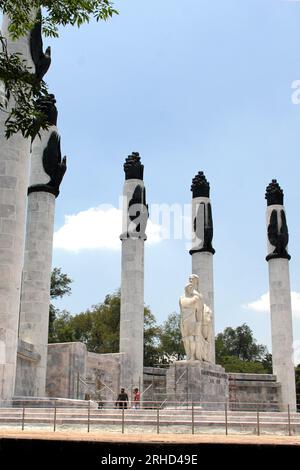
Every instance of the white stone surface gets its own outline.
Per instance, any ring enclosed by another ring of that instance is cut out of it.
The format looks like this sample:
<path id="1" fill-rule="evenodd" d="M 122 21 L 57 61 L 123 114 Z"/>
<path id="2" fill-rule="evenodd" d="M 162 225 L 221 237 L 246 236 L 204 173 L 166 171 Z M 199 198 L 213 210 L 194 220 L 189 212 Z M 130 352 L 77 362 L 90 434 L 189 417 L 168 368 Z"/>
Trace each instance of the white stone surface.
<path id="1" fill-rule="evenodd" d="M 192 249 L 200 249 L 203 247 L 204 231 L 204 208 L 210 203 L 210 199 L 206 197 L 198 197 L 192 199 Z M 194 222 L 195 218 L 197 222 L 197 237 L 194 229 Z"/>
<path id="2" fill-rule="evenodd" d="M 0 399 L 11 399 L 14 390 L 17 350 L 17 338 L 20 297 L 21 277 L 23 262 L 25 223 L 25 215 L 27 194 L 29 165 L 30 143 L 19 134 L 11 137 L 8 141 L 5 137 L 5 126 L 6 114 L 0 112 L 0 339 L 3 348 L 3 341 L 5 346 L 5 351 L 2 351 L 0 359 Z M 20 52 L 34 72 L 34 66 L 31 59 L 29 45 L 29 35 L 16 41 L 12 41 L 7 34 L 8 20 L 4 15 L 2 33 L 7 39 L 8 51 L 12 53 Z"/>
<path id="3" fill-rule="evenodd" d="M 144 187 L 143 181 L 138 179 L 130 179 L 125 181 L 123 193 L 123 213 L 122 238 L 121 293 L 120 341 L 120 353 L 125 353 L 124 361 L 121 376 L 121 386 L 125 387 L 128 393 L 131 391 L 131 387 L 137 387 L 142 389 L 143 379 L 143 362 L 144 340 L 144 237 L 140 238 L 134 237 L 127 237 L 128 227 L 130 228 L 130 221 L 128 218 L 128 206 L 137 185 Z"/>
<path id="4" fill-rule="evenodd" d="M 295 373 L 293 359 L 293 337 L 292 314 L 289 268 L 289 261 L 286 259 L 272 259 L 268 261 L 269 271 L 270 295 L 271 326 L 272 342 L 273 373 L 277 376 L 277 380 L 281 383 L 283 409 L 286 410 L 289 404 L 292 411 L 296 411 Z"/>
<path id="5" fill-rule="evenodd" d="M 35 390 L 34 396 L 40 397 L 45 396 L 46 373 L 47 357 L 49 314 L 51 270 L 52 262 L 53 240 L 54 221 L 55 209 L 55 195 L 45 192 L 34 192 L 29 194 L 28 199 L 27 222 L 24 267 L 23 271 L 20 313 L 20 321 L 19 336 L 22 340 L 35 345 L 35 350 L 41 357 L 41 361 L 34 367 L 37 367 Z M 26 396 L 26 389 L 22 392 Z"/>
<path id="6" fill-rule="evenodd" d="M 276 210 L 278 214 L 279 228 L 280 231 L 281 227 L 281 210 L 285 210 L 284 206 L 276 204 L 268 206 L 267 207 L 266 216 L 266 220 L 267 228 L 268 228 L 270 220 L 271 215 L 274 209 L 275 210 Z M 269 254 L 273 252 L 275 248 L 274 246 L 270 244 L 268 237 L 267 238 L 267 254 Z"/>
<path id="7" fill-rule="evenodd" d="M 213 257 L 212 253 L 206 252 L 197 252 L 192 255 L 192 273 L 197 275 L 199 278 L 199 288 L 203 296 L 204 302 L 209 308 L 212 313 L 211 323 L 212 335 L 210 357 L 210 362 L 215 363 L 215 344 L 214 337 L 215 339 L 214 302 L 214 291 L 213 268 Z"/>
<path id="8" fill-rule="evenodd" d="M 123 386 L 130 392 L 132 386 L 142 389 L 143 377 L 143 361 L 144 339 L 144 240 L 128 238 L 122 241 L 122 268 L 121 291 L 121 306 L 120 329 L 120 353 L 125 353 L 124 364 L 121 377 L 121 386 Z"/>
<path id="9" fill-rule="evenodd" d="M 35 346 L 35 350 L 41 357 L 40 363 L 31 365 L 37 368 L 35 376 L 37 381 L 27 388 L 34 391 L 34 396 L 39 397 L 45 396 L 47 358 L 50 290 L 53 244 L 53 239 L 55 208 L 55 196 L 47 192 L 41 191 L 30 193 L 28 197 L 27 218 L 24 264 L 21 295 L 19 338 Z M 49 183 L 50 177 L 45 173 L 42 160 L 44 150 L 53 131 L 59 132 L 55 126 L 51 126 L 47 131 L 41 131 L 41 138 L 37 136 L 32 145 L 30 176 L 30 185 L 39 185 Z M 26 390 L 22 390 L 22 394 L 27 395 Z"/>
<path id="10" fill-rule="evenodd" d="M 130 221 L 128 207 L 133 195 L 135 190 L 137 186 L 140 186 L 143 190 L 144 186 L 144 181 L 137 179 L 130 179 L 125 181 L 123 193 L 123 203 L 122 226 L 122 234 L 126 234 L 135 231 L 136 225 L 135 221 Z M 136 206 L 131 215 L 135 215 L 137 208 Z"/>
<path id="11" fill-rule="evenodd" d="M 214 316 L 215 318 L 214 305 L 214 289 L 213 266 L 213 254 L 209 252 L 197 252 L 192 254 L 192 273 L 198 275 L 200 284 L 199 288 L 204 298 L 204 303 L 208 306 L 212 313 L 211 323 L 212 333 L 212 338 L 209 357 L 210 362 L 215 363 L 215 323 Z M 203 197 L 192 198 L 192 249 L 200 249 L 203 247 L 204 229 L 204 210 L 198 210 L 203 204 L 206 206 L 211 203 L 210 198 Z M 196 237 L 194 230 L 194 220 L 197 216 L 197 229 L 198 237 Z"/>
<path id="12" fill-rule="evenodd" d="M 56 132 L 58 135 L 58 130 L 56 126 L 52 126 L 46 131 L 41 131 L 40 136 L 37 136 L 33 143 L 32 148 L 31 156 L 30 173 L 30 181 L 29 185 L 46 184 L 50 181 L 50 177 L 45 171 L 42 163 L 42 159 L 43 153 L 47 145 L 52 132 Z"/>

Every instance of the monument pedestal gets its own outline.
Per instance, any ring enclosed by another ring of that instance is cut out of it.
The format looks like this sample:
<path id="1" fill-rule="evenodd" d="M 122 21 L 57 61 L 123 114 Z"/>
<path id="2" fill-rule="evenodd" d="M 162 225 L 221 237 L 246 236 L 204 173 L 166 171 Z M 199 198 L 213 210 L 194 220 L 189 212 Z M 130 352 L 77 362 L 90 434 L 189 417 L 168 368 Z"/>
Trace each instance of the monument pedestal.
<path id="1" fill-rule="evenodd" d="M 192 403 L 206 409 L 224 409 L 224 404 L 228 402 L 229 393 L 228 376 L 223 367 L 210 363 L 202 361 L 178 361 L 171 365 L 167 373 L 167 395 L 169 405 Z"/>

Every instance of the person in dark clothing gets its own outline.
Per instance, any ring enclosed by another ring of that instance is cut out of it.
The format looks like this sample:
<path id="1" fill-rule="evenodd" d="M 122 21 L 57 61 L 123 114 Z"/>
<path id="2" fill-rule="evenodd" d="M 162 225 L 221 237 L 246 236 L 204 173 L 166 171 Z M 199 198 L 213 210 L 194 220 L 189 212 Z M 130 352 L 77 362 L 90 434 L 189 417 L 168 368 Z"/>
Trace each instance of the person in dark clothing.
<path id="1" fill-rule="evenodd" d="M 128 394 L 126 393 L 124 388 L 121 388 L 121 391 L 118 396 L 116 403 L 116 408 L 117 406 L 121 409 L 127 409 L 128 403 Z"/>

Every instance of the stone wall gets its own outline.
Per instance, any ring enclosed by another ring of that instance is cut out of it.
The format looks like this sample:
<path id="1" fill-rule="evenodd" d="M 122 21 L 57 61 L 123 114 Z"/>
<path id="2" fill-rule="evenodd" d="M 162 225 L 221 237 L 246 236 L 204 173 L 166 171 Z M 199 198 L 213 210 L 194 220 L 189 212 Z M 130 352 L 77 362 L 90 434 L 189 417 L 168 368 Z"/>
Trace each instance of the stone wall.
<path id="1" fill-rule="evenodd" d="M 35 347 L 31 344 L 26 342 L 19 339 L 18 343 L 17 362 L 16 381 L 15 386 L 15 390 L 14 395 L 16 396 L 31 397 L 35 396 L 35 385 L 36 381 L 37 367 L 40 361 L 40 355 L 36 351 Z"/>
<path id="2" fill-rule="evenodd" d="M 143 386 L 143 392 L 144 390 L 143 399 L 144 404 L 150 407 L 156 402 L 163 403 L 166 399 L 166 368 L 150 367 L 144 367 Z"/>
<path id="3" fill-rule="evenodd" d="M 46 389 L 46 393 L 49 397 L 72 398 L 78 398 L 83 399 L 85 395 L 85 389 L 81 381 L 82 378 L 85 378 L 86 372 L 86 354 L 87 356 L 86 346 L 82 343 L 77 342 L 75 343 L 64 343 L 48 344 L 48 351 L 47 372 Z"/>
<path id="4" fill-rule="evenodd" d="M 90 398 L 100 402 L 109 402 L 114 403 L 123 384 L 120 382 L 123 357 L 123 353 L 100 354 L 87 352 L 86 362 L 86 377 L 85 381 L 87 385 L 87 392 L 90 396 Z"/>
<path id="5" fill-rule="evenodd" d="M 167 372 L 167 396 L 169 404 L 186 403 L 192 403 L 200 405 L 204 408 L 209 409 L 224 409 L 224 405 L 228 400 L 228 375 L 221 366 L 210 363 L 195 361 L 178 361 L 171 365 Z"/>
<path id="6" fill-rule="evenodd" d="M 275 375 L 267 374 L 255 374 L 233 373 L 229 373 L 229 394 L 230 408 L 233 410 L 254 410 L 252 409 L 263 411 L 281 411 L 282 400 L 281 397 L 281 385 L 278 383 Z"/>
<path id="7" fill-rule="evenodd" d="M 167 398 L 169 403 L 174 402 L 210 401 L 223 403 L 228 401 L 231 410 L 245 410 L 276 411 L 281 409 L 281 386 L 276 380 L 276 376 L 267 374 L 226 374 L 220 366 L 205 363 L 201 364 L 197 363 L 187 368 L 186 361 L 181 361 L 169 368 L 145 367 L 143 379 L 143 401 L 151 407 L 151 402 L 158 402 L 163 403 Z M 88 353 L 84 344 L 80 343 L 48 344 L 47 396 L 51 397 L 72 398 L 90 398 L 99 402 L 109 402 L 114 403 L 123 384 L 121 374 L 124 357 L 124 353 L 106 354 Z M 18 359 L 18 366 L 22 372 L 19 377 L 19 390 L 21 382 L 24 391 L 24 384 L 30 389 L 31 373 L 28 360 L 23 353 Z M 133 387 L 129 385 L 126 389 L 130 399 Z"/>
<path id="8" fill-rule="evenodd" d="M 118 394 L 122 385 L 120 378 L 123 358 L 123 354 L 119 353 L 111 354 L 100 354 L 87 352 L 85 345 L 82 343 L 57 343 L 48 345 L 48 355 L 46 392 L 48 397 L 91 399 L 97 401 L 115 402 Z"/>

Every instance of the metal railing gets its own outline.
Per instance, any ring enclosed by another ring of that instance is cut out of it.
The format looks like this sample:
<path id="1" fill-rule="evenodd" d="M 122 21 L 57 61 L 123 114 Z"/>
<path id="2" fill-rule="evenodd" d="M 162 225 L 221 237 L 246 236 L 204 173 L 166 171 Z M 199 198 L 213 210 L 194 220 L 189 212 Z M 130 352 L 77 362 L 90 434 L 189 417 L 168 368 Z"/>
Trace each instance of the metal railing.
<path id="1" fill-rule="evenodd" d="M 232 402 L 187 402 L 183 404 L 176 402 L 143 402 L 139 409 L 133 407 L 133 403 L 125 403 L 105 402 L 105 408 L 97 409 L 97 403 L 89 400 L 86 404 L 86 408 L 69 408 L 61 407 L 59 401 L 53 401 L 53 407 L 42 408 L 33 406 L 29 399 L 28 406 L 25 400 L 22 407 L 10 407 L 8 403 L 2 402 L 0 409 L 0 429 L 18 429 L 23 430 L 49 429 L 55 432 L 63 430 L 77 430 L 89 432 L 113 431 L 122 433 L 139 432 L 163 433 L 206 434 L 255 434 L 259 436 L 263 434 L 280 434 L 290 436 L 300 436 L 300 413 L 292 412 L 290 406 L 283 412 L 261 412 L 258 406 L 255 411 L 231 411 Z"/>

